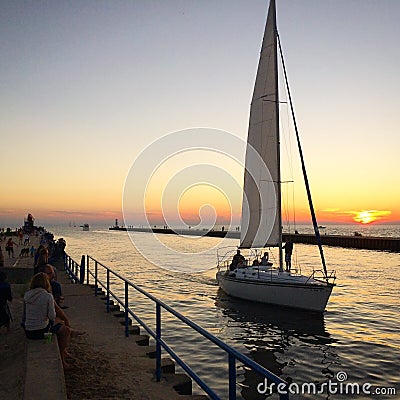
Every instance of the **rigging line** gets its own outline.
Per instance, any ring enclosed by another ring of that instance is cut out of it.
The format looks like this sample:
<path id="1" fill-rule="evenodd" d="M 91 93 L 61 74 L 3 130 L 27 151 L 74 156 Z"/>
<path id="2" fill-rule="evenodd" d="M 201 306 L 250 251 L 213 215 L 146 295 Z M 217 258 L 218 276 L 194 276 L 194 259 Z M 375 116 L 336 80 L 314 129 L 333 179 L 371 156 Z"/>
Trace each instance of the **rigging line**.
<path id="1" fill-rule="evenodd" d="M 297 229 L 296 216 L 296 212 L 295 195 L 295 185 L 293 185 L 292 195 L 293 209 L 293 219 L 294 227 L 295 233 Z"/>
<path id="2" fill-rule="evenodd" d="M 289 170 L 289 174 L 291 178 L 291 182 L 295 182 L 294 181 L 293 154 L 292 149 L 292 142 L 291 138 L 292 138 L 291 126 L 289 120 L 290 120 L 288 107 L 285 107 L 286 113 L 286 117 L 284 120 L 280 112 L 279 115 L 281 130 L 284 134 L 282 135 L 284 140 L 285 146 L 284 145 L 286 155 L 288 168 Z M 281 101 L 285 104 L 288 104 L 288 101 Z M 283 86 L 285 83 L 282 78 L 282 82 Z M 285 90 L 285 94 L 287 98 L 287 93 Z"/>
<path id="3" fill-rule="evenodd" d="M 283 134 L 281 138 L 283 137 L 285 152 L 286 157 L 288 161 L 287 165 L 289 166 L 289 174 L 292 180 L 281 181 L 280 184 L 287 183 L 293 183 L 293 173 L 292 148 L 291 141 L 288 107 L 285 107 L 286 111 L 286 116 L 285 120 L 282 116 L 282 113 L 279 113 L 280 130 Z M 290 187 L 286 187 L 286 201 L 284 205 L 285 218 L 285 222 L 288 227 L 290 234 L 291 230 L 291 211 L 290 213 L 291 206 L 289 202 L 288 191 Z M 281 101 L 280 103 L 284 104 L 288 104 L 288 101 Z M 281 83 L 284 84 L 284 82 Z"/>
<path id="4" fill-rule="evenodd" d="M 289 109 L 290 108 L 286 107 L 286 111 L 287 119 L 286 117 L 287 129 L 287 133 L 288 131 L 287 137 L 289 145 L 287 146 L 288 148 L 288 158 L 291 176 L 293 179 L 294 175 L 294 171 L 292 155 L 293 154 L 292 149 L 292 142 L 291 138 L 292 138 L 291 126 L 289 122 L 290 119 L 289 114 Z M 290 154 L 290 158 L 289 156 Z"/>
<path id="5" fill-rule="evenodd" d="M 289 172 L 291 180 L 285 181 L 280 182 L 283 183 L 294 183 L 294 173 L 292 152 L 291 129 L 290 130 L 288 107 L 284 107 L 286 108 L 286 117 L 284 122 L 282 117 L 282 113 L 280 113 L 280 121 L 282 129 L 285 133 L 283 136 L 284 140 L 286 153 L 286 157 L 288 162 Z M 289 232 L 291 232 L 291 220 L 290 209 L 291 209 L 289 201 L 289 192 L 290 188 L 286 187 L 287 206 L 286 213 L 286 222 L 288 226 Z M 294 203 L 292 203 L 292 208 L 294 207 Z"/>
<path id="6" fill-rule="evenodd" d="M 279 34 L 277 30 L 276 31 L 277 39 L 280 53 L 285 80 L 289 99 L 296 137 L 299 150 L 302 168 L 305 183 L 310 210 L 311 215 L 318 246 L 323 267 L 326 280 L 328 283 L 328 277 L 321 239 L 316 218 L 315 212 L 312 200 L 310 188 L 305 166 L 305 163 L 296 122 L 294 110 L 289 87 L 285 64 L 284 61 Z"/>

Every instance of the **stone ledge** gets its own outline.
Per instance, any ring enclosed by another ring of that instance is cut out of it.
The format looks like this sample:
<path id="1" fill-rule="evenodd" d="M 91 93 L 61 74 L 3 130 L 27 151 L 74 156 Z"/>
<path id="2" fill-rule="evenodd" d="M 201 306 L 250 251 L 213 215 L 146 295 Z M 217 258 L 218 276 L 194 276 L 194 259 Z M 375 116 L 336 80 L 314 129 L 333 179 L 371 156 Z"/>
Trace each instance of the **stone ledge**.
<path id="1" fill-rule="evenodd" d="M 27 339 L 26 369 L 26 373 L 23 400 L 35 400 L 39 399 L 44 400 L 60 400 L 67 399 L 64 373 L 56 337 L 53 333 L 52 343 L 46 343 L 45 340 L 33 340 Z"/>

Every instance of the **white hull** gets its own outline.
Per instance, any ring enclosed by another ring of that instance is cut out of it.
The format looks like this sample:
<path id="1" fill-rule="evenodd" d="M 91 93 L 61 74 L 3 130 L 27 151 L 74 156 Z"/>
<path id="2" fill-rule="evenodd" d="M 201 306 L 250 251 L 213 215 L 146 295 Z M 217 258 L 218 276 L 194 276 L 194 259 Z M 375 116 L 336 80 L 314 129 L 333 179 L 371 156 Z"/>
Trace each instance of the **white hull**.
<path id="1" fill-rule="evenodd" d="M 275 270 L 265 271 L 260 273 L 253 274 L 247 269 L 240 269 L 233 272 L 218 271 L 216 276 L 218 283 L 222 290 L 230 296 L 252 301 L 319 312 L 323 312 L 329 299 L 334 284 L 329 284 L 302 276 L 296 275 L 292 275 L 286 272 L 279 272 Z"/>

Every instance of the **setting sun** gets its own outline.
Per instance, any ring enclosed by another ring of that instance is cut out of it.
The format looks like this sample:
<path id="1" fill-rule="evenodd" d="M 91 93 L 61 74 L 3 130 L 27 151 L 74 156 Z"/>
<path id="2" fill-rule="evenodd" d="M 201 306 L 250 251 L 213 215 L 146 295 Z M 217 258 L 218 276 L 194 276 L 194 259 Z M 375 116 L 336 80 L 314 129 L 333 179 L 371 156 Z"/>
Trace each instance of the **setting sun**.
<path id="1" fill-rule="evenodd" d="M 357 214 L 354 218 L 354 221 L 359 222 L 363 224 L 367 224 L 372 222 L 376 220 L 376 219 L 370 211 L 362 211 L 358 213 Z"/>
<path id="2" fill-rule="evenodd" d="M 368 224 L 375 221 L 379 220 L 384 216 L 390 215 L 392 213 L 389 211 L 365 210 L 361 210 L 363 211 L 356 212 L 354 217 L 353 218 L 354 221 L 357 222 L 364 224 Z"/>

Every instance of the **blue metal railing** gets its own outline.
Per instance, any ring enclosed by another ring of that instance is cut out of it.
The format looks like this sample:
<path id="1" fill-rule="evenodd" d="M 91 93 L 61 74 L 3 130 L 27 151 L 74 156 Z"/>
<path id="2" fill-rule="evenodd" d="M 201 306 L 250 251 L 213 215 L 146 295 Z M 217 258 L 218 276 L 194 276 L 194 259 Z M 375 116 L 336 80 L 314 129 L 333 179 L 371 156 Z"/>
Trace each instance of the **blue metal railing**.
<path id="1" fill-rule="evenodd" d="M 204 329 L 169 306 L 100 262 L 88 255 L 82 257 L 81 264 L 76 263 L 69 255 L 65 253 L 64 258 L 64 267 L 68 275 L 73 282 L 83 284 L 86 277 L 86 284 L 90 285 L 90 277 L 94 278 L 95 296 L 97 296 L 102 287 L 106 292 L 106 311 L 110 312 L 111 297 L 124 309 L 125 323 L 125 336 L 129 337 L 129 328 L 130 320 L 129 316 L 131 316 L 156 340 L 156 377 L 157 381 L 161 381 L 161 354 L 163 349 L 170 355 L 189 376 L 193 379 L 212 400 L 222 400 L 181 358 L 162 338 L 162 332 L 161 313 L 163 309 L 181 321 L 226 352 L 228 356 L 228 361 L 229 381 L 228 386 L 229 400 L 236 400 L 236 361 L 240 361 L 243 364 L 259 374 L 265 379 L 272 381 L 279 390 L 279 395 L 281 400 L 289 400 L 286 382 L 251 359 L 228 345 Z M 129 288 L 136 290 L 155 303 L 155 317 L 156 326 L 155 331 L 149 327 L 147 323 L 129 308 Z M 122 299 L 115 292 L 111 290 L 112 276 L 117 278 L 124 283 L 124 298 Z M 105 282 L 100 279 L 99 266 L 105 270 Z M 90 268 L 92 263 L 94 263 L 94 270 Z"/>

